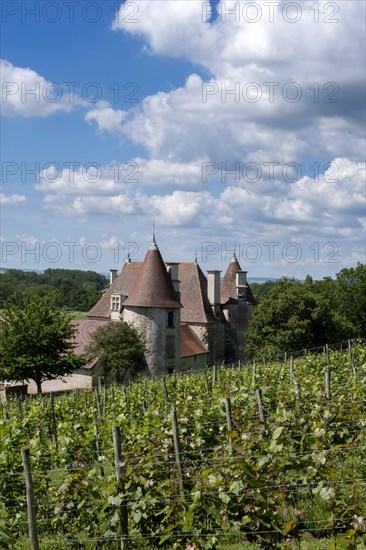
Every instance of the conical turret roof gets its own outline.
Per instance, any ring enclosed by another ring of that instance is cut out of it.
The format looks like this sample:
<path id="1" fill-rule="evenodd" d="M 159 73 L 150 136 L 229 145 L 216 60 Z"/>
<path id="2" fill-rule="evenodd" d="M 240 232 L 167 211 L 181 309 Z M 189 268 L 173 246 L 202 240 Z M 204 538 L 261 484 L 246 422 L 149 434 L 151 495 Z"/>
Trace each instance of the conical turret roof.
<path id="1" fill-rule="evenodd" d="M 221 303 L 226 303 L 230 299 L 237 299 L 236 278 L 236 272 L 241 271 L 241 267 L 237 259 L 235 253 L 232 259 L 229 264 L 221 285 Z"/>
<path id="2" fill-rule="evenodd" d="M 147 253 L 132 289 L 127 299 L 124 301 L 123 306 L 161 308 L 177 309 L 182 307 L 178 301 L 177 296 L 156 242 L 154 240 Z"/>
<path id="3" fill-rule="evenodd" d="M 235 254 L 229 264 L 221 285 L 221 303 L 225 305 L 228 301 L 237 300 L 238 298 L 236 283 L 236 273 L 242 270 L 240 265 Z M 247 282 L 247 301 L 255 306 L 256 302 L 254 297 L 250 288 L 249 284 Z"/>

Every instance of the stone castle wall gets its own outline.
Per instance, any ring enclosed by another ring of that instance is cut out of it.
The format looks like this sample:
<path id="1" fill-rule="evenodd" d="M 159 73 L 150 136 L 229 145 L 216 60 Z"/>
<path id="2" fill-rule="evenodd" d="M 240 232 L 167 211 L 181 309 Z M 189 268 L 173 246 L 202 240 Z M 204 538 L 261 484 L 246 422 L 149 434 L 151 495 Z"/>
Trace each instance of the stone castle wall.
<path id="1" fill-rule="evenodd" d="M 146 349 L 145 354 L 146 360 L 149 370 L 152 375 L 159 375 L 179 370 L 180 362 L 180 309 L 169 310 L 173 313 L 173 327 L 168 327 L 168 310 L 164 308 L 153 308 L 133 307 L 125 306 L 123 316 L 123 320 L 131 325 L 133 325 L 144 338 Z"/>

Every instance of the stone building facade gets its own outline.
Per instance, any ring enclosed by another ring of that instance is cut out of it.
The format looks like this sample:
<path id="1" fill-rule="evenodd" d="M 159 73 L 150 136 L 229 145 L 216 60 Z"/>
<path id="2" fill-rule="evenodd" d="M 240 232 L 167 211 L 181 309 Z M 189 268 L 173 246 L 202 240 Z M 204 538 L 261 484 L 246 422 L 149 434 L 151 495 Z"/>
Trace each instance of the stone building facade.
<path id="1" fill-rule="evenodd" d="M 236 360 L 241 357 L 250 318 L 256 303 L 246 279 L 246 272 L 242 271 L 235 254 L 229 265 L 222 281 L 220 270 L 209 270 L 206 277 L 197 262 L 164 262 L 154 238 L 143 262 L 126 262 L 120 274 L 111 269 L 110 285 L 96 305 L 88 313 L 88 320 L 99 322 L 111 320 L 128 323 L 136 327 L 143 336 L 146 347 L 146 360 L 150 373 L 155 375 L 194 368 L 200 368 L 208 364 Z"/>

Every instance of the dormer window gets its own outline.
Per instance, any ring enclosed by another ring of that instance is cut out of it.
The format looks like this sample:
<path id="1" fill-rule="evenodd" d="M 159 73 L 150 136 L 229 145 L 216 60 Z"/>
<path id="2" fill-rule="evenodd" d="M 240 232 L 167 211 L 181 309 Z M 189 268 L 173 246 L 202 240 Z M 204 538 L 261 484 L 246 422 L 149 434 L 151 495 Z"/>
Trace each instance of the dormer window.
<path id="1" fill-rule="evenodd" d="M 114 311 L 120 311 L 121 307 L 121 299 L 120 295 L 112 295 L 111 300 L 111 310 Z"/>

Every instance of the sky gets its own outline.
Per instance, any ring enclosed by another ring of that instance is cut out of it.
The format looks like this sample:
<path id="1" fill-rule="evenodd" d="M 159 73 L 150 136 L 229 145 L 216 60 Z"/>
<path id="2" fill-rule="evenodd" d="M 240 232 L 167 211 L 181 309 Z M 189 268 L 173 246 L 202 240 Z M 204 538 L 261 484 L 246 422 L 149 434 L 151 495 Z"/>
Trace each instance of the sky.
<path id="1" fill-rule="evenodd" d="M 203 270 L 220 268 L 224 273 L 234 251 L 249 277 L 305 277 L 309 272 L 316 280 L 365 261 L 365 6 L 364 0 L 328 2 L 271 0 L 243 1 L 159 0 L 98 1 L 78 0 L 1 1 L 1 266 L 25 269 L 70 268 L 104 272 L 111 268 L 120 270 L 129 255 L 132 260 L 143 260 L 155 227 L 156 239 L 165 261 L 198 261 Z"/>

